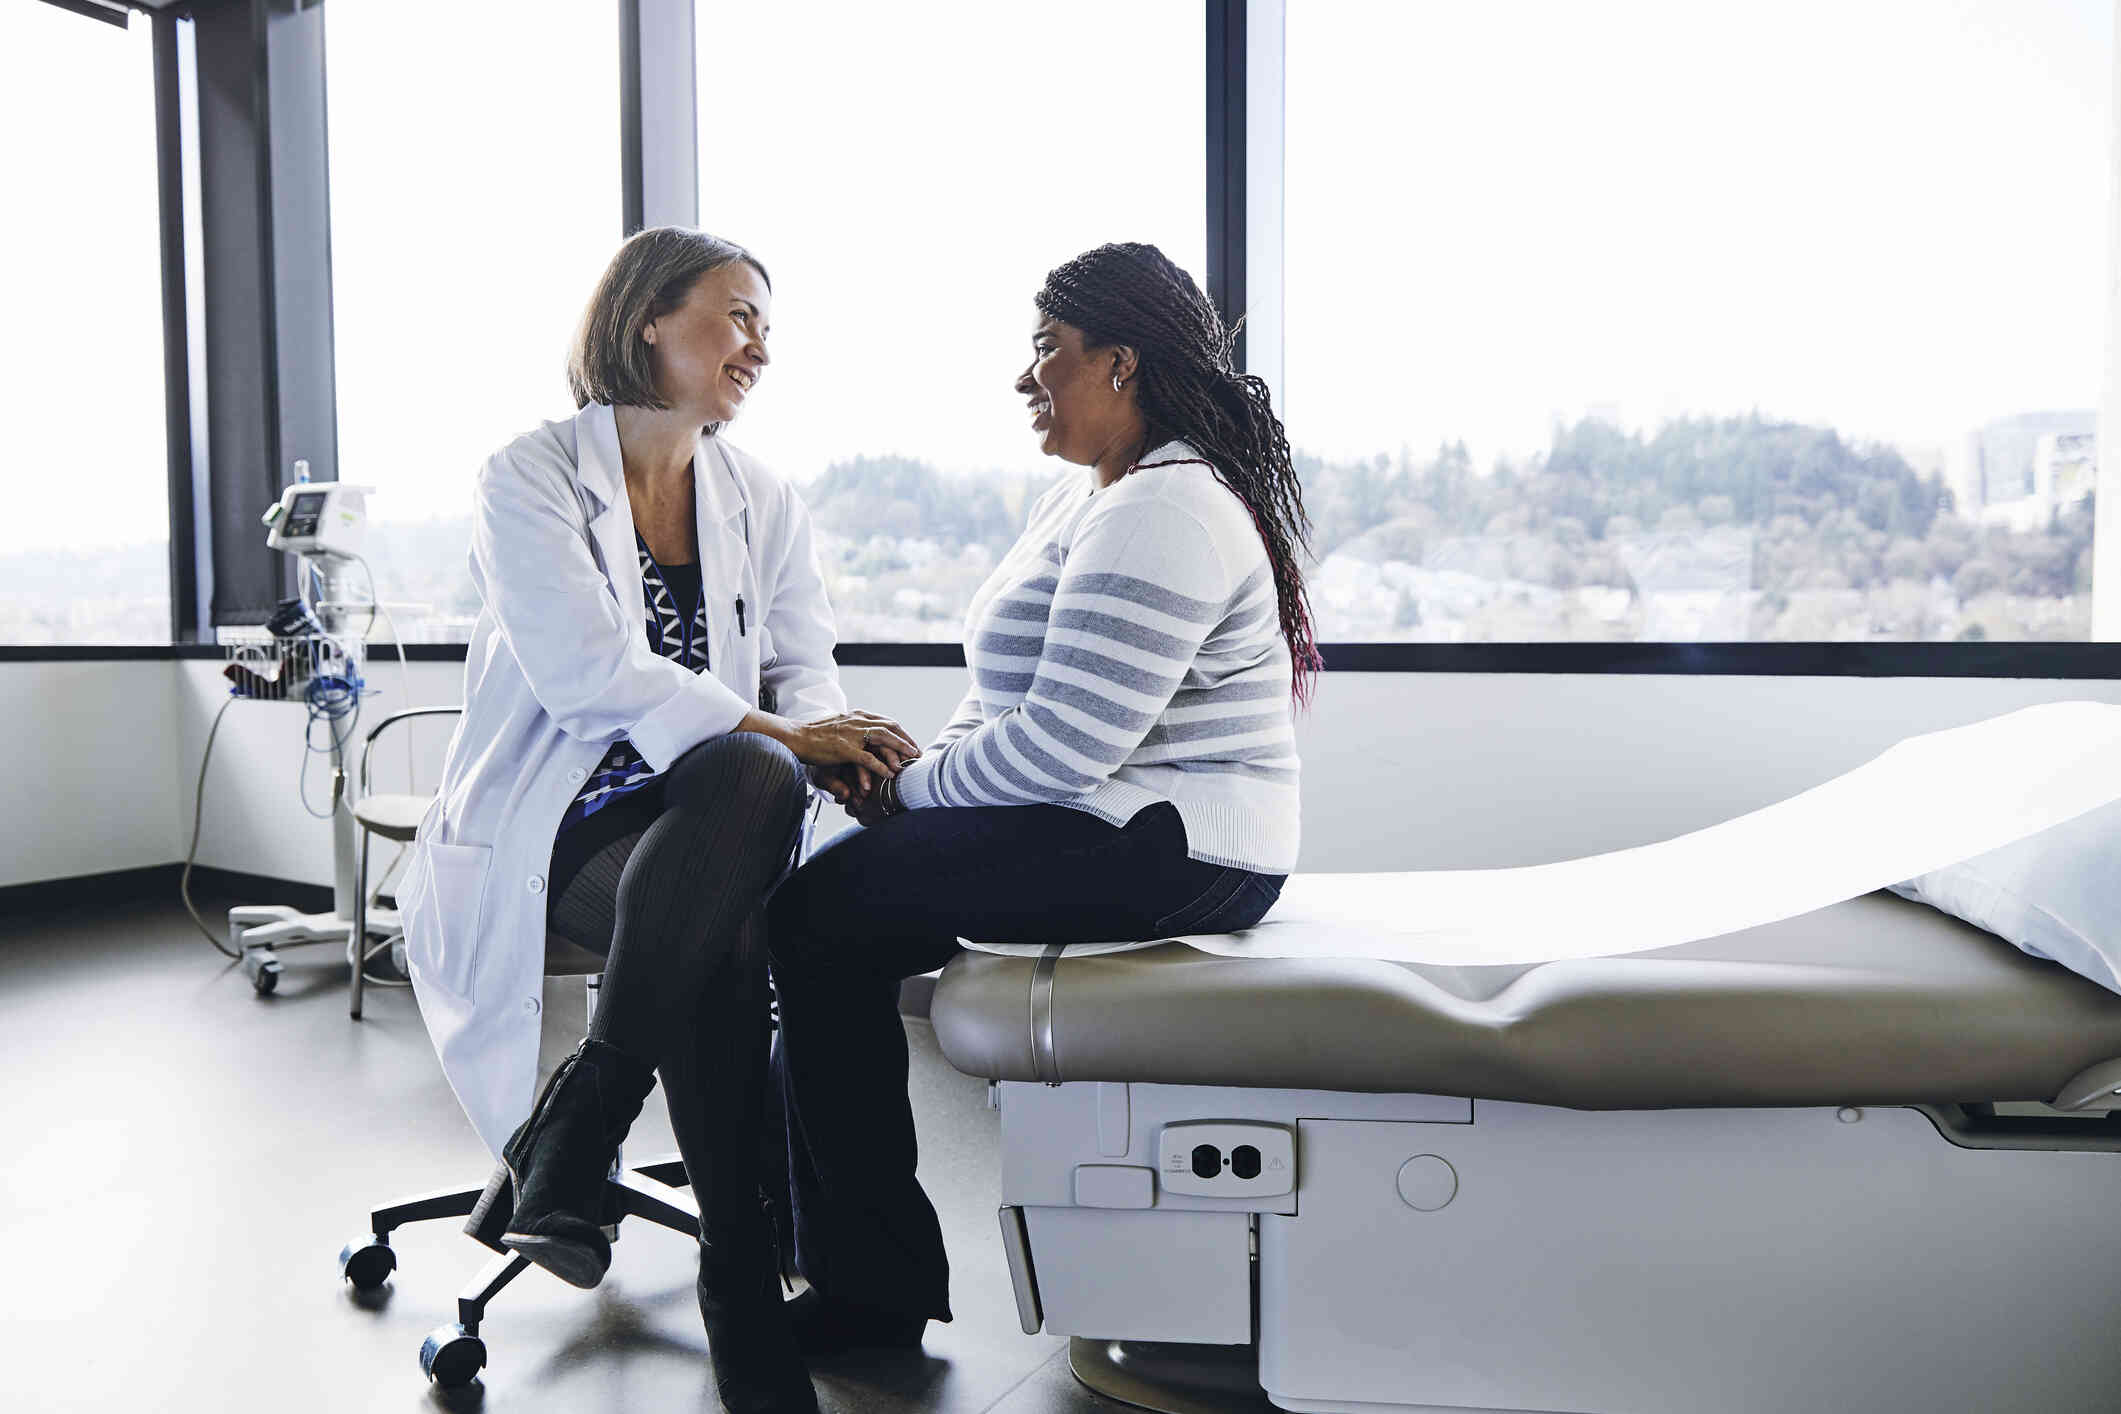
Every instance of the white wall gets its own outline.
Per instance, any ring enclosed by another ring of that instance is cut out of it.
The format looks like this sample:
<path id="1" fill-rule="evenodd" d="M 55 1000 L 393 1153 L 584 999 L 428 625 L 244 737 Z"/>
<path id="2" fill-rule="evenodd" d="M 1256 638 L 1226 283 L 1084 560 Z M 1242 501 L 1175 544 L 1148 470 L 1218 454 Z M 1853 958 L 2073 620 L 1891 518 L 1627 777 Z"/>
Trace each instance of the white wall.
<path id="1" fill-rule="evenodd" d="M 1754 678 L 1689 676 L 1328 673 L 1321 680 L 1314 709 L 1299 721 L 1299 750 L 1304 764 L 1302 869 L 1329 872 L 1492 867 L 1546 862 L 1668 838 L 1785 798 L 1861 763 L 1904 736 L 1978 720 L 2038 702 L 2082 698 L 2121 703 L 2121 683 L 1991 679 Z M 870 669 L 845 672 L 850 699 L 888 713 L 898 709 L 921 736 L 940 726 L 964 687 L 958 670 Z"/>
<path id="2" fill-rule="evenodd" d="M 178 743 L 171 664 L 165 661 L 0 662 L 0 799 L 6 802 L 6 820 L 0 827 L 0 886 L 163 864 L 172 859 L 172 824 L 176 815 Z"/>
<path id="3" fill-rule="evenodd" d="M 2037 702 L 2076 698 L 2121 702 L 2121 683 L 2006 680 L 1330 673 L 1298 731 L 1305 769 L 1303 869 L 1341 871 L 1502 866 L 1570 857 L 1669 837 L 1784 798 L 1858 764 L 1905 735 L 1961 724 Z M 254 706 L 245 714 L 242 757 L 216 758 L 202 860 L 229 868 L 329 883 L 328 830 L 303 816 L 293 791 L 299 708 Z M 897 716 L 922 740 L 939 728 L 963 693 L 964 674 L 957 669 L 849 668 L 842 675 L 852 703 Z M 461 666 L 414 663 L 414 696 L 423 703 L 458 700 Z M 421 783 L 432 787 L 443 734 L 437 730 L 422 752 Z M 401 788 L 402 750 L 381 755 L 383 788 Z M 185 742 L 204 732 L 201 703 L 187 704 Z M 371 674 L 396 699 L 394 667 Z M 180 664 L 195 681 L 210 677 L 213 664 Z"/>
<path id="4" fill-rule="evenodd" d="M 1966 723 L 2039 702 L 2074 699 L 2121 702 L 2121 683 L 1985 679 L 1779 678 L 1426 674 L 1327 674 L 1316 710 L 1298 731 L 1305 776 L 1303 869 L 1342 871 L 1509 866 L 1568 858 L 1668 838 L 1782 799 L 1857 765 L 1904 736 Z"/>
<path id="5" fill-rule="evenodd" d="M 305 810 L 298 788 L 304 757 L 305 708 L 300 703 L 240 701 L 229 707 L 218 735 L 208 773 L 198 864 L 328 886 L 332 882 L 331 825 Z M 168 859 L 181 859 L 190 834 L 191 788 L 214 716 L 228 697 L 219 661 L 188 660 L 162 666 L 174 669 L 177 737 L 172 749 L 180 755 L 183 797 Z M 366 699 L 347 752 L 349 774 L 357 767 L 361 742 L 375 723 L 406 705 L 436 705 L 461 702 L 462 663 L 408 663 L 409 696 L 394 662 L 370 662 L 367 671 L 373 693 Z M 454 718 L 441 718 L 405 724 L 386 735 L 376 751 L 373 785 L 382 792 L 406 790 L 406 732 L 411 733 L 417 785 L 433 790 Z M 317 754 L 309 759 L 308 799 L 319 810 L 329 806 L 329 757 Z M 322 723 L 314 735 L 319 747 L 329 747 Z"/>
<path id="6" fill-rule="evenodd" d="M 1303 869 L 1336 871 L 1503 866 L 1564 858 L 1666 838 L 1786 797 L 1854 766 L 1905 735 L 1970 722 L 2032 703 L 2081 697 L 2121 703 L 2121 683 L 2009 680 L 1328 673 L 1315 709 L 1298 728 L 1305 772 Z M 208 727 L 225 694 L 217 662 L 0 664 L 0 767 L 20 812 L 0 853 L 0 885 L 180 860 L 189 830 L 192 783 Z M 211 765 L 199 859 L 205 865 L 323 884 L 331 881 L 329 824 L 306 815 L 296 795 L 304 715 L 300 706 L 243 702 L 229 709 Z M 852 701 L 900 717 L 920 738 L 934 732 L 957 702 L 965 679 L 954 669 L 847 668 L 844 677 Z M 410 664 L 414 704 L 458 701 L 461 664 Z M 419 785 L 433 788 L 449 726 L 415 725 Z M 377 664 L 366 725 L 405 704 L 395 665 Z M 403 740 L 378 753 L 377 787 L 404 789 Z M 311 766 L 311 800 L 326 799 L 324 760 Z"/>

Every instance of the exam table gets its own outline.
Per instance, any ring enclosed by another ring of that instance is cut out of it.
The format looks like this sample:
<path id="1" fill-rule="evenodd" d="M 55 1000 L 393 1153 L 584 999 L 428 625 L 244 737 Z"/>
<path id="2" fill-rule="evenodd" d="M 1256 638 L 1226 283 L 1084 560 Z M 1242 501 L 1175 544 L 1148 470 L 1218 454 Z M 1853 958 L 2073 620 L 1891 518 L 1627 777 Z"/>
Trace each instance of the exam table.
<path id="1" fill-rule="evenodd" d="M 1293 1411 L 1536 1411 L 1572 1414 L 1783 1414 L 1787 1411 L 2111 1411 L 2121 1406 L 2121 1117 L 2121 997 L 1923 905 L 1878 892 L 1764 927 L 1644 954 L 1507 967 L 1445 968 L 1358 958 L 1229 958 L 1170 944 L 1105 955 L 961 955 L 942 974 L 931 1007 L 938 1043 L 956 1069 L 992 1080 L 1003 1135 L 1002 1238 L 1025 1331 L 1067 1335 L 1077 1376 L 1116 1399 L 1180 1413 L 1271 1404 Z"/>

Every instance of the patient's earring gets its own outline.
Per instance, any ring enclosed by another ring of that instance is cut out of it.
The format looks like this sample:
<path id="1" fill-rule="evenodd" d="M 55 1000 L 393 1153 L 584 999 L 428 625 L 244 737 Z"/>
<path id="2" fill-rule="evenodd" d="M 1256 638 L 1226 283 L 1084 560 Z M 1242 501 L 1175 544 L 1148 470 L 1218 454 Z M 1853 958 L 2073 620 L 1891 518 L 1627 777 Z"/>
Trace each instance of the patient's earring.
<path id="1" fill-rule="evenodd" d="M 1123 391 L 1123 381 L 1120 375 L 1115 373 L 1113 380 L 1113 388 L 1115 393 Z"/>

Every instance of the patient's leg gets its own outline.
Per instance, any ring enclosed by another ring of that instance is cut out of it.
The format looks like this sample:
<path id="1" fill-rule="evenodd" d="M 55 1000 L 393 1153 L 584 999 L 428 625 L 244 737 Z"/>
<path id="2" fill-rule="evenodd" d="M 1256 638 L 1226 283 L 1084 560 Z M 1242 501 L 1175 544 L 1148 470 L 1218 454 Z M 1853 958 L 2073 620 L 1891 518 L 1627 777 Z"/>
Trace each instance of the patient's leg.
<path id="1" fill-rule="evenodd" d="M 777 1060 L 786 1101 L 799 1268 L 832 1301 L 948 1320 L 947 1265 L 935 1212 L 915 1177 L 916 1145 L 907 1086 L 907 1054 L 896 1002 L 900 979 L 941 966 L 956 953 L 959 936 L 988 941 L 1112 941 L 1155 937 L 1184 915 L 1214 923 L 1198 906 L 1211 906 L 1253 876 L 1190 859 L 1176 809 L 1162 804 L 1141 812 L 1125 829 L 1060 806 L 920 810 L 844 836 L 791 876 L 769 904 L 769 939 L 783 1018 Z"/>

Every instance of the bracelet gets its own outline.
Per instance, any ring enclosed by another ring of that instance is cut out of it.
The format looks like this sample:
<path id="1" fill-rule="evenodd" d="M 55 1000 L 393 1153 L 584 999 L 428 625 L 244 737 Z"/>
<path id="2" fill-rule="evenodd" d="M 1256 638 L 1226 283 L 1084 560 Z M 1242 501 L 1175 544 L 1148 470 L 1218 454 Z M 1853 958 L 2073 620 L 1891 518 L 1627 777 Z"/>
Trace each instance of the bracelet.
<path id="1" fill-rule="evenodd" d="M 893 777 L 886 777 L 881 784 L 877 793 L 878 802 L 884 816 L 888 818 L 905 812 L 907 808 L 900 797 L 897 779 Z"/>

